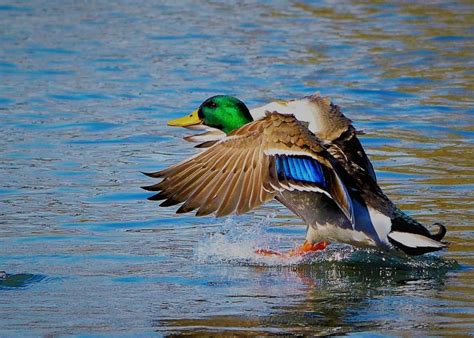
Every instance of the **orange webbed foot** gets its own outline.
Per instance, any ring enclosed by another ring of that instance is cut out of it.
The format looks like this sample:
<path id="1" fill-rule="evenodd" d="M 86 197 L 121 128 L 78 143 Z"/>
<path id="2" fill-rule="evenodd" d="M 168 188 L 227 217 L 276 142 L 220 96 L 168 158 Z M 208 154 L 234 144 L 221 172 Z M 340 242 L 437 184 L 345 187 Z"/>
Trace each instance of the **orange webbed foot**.
<path id="1" fill-rule="evenodd" d="M 284 258 L 288 258 L 298 256 L 302 256 L 307 254 L 325 249 L 330 243 L 325 241 L 321 241 L 317 243 L 310 243 L 306 240 L 301 246 L 297 248 L 284 253 L 279 252 L 267 249 L 259 249 L 255 250 L 255 253 L 264 256 L 272 256 Z"/>
<path id="2" fill-rule="evenodd" d="M 290 250 L 288 254 L 290 256 L 288 257 L 301 256 L 306 255 L 306 254 L 322 250 L 324 250 L 330 243 L 326 241 L 321 241 L 317 243 L 310 243 L 306 240 L 301 246 L 293 250 Z"/>

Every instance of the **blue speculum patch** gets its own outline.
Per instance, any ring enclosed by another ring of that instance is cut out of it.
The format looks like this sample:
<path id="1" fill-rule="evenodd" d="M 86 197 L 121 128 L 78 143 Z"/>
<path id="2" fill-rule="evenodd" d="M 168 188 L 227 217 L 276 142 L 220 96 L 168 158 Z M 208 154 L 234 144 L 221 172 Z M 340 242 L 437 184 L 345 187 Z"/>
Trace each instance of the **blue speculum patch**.
<path id="1" fill-rule="evenodd" d="M 277 173 L 280 178 L 286 177 L 287 179 L 291 179 L 298 182 L 310 183 L 315 184 L 324 188 L 326 187 L 326 183 L 324 177 L 322 168 L 320 163 L 314 159 L 308 156 L 298 156 L 276 155 L 276 167 Z"/>

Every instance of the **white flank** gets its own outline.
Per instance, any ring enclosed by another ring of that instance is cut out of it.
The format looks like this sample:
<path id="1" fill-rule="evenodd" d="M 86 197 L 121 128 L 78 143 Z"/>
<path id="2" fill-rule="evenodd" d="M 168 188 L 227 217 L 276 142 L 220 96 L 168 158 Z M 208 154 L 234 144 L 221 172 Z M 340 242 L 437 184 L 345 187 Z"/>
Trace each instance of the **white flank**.
<path id="1" fill-rule="evenodd" d="M 389 233 L 388 237 L 397 242 L 407 247 L 414 248 L 422 248 L 426 247 L 439 248 L 446 246 L 440 242 L 434 240 L 424 236 L 416 234 L 396 231 Z"/>
<path id="2" fill-rule="evenodd" d="M 314 243 L 322 240 L 326 240 L 346 243 L 352 245 L 359 247 L 373 247 L 377 246 L 376 241 L 368 236 L 368 235 L 361 231 L 354 231 L 353 229 L 343 228 L 337 224 L 325 223 L 323 224 L 318 224 L 315 226 L 308 226 L 306 237 L 306 241 L 307 240 Z"/>
<path id="3" fill-rule="evenodd" d="M 376 210 L 372 208 L 368 207 L 367 209 L 369 213 L 370 220 L 375 230 L 380 241 L 388 244 L 387 236 L 391 231 L 392 223 L 391 218 L 387 216 Z"/>

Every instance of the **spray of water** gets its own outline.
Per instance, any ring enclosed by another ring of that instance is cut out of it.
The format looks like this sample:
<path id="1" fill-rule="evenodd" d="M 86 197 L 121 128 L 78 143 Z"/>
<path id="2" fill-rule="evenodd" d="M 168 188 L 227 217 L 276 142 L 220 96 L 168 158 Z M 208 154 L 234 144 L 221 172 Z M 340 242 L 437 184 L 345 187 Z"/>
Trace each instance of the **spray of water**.
<path id="1" fill-rule="evenodd" d="M 228 218 L 220 227 L 218 231 L 198 243 L 195 249 L 195 257 L 198 262 L 203 263 L 220 264 L 224 263 L 231 264 L 267 266 L 332 265 L 338 265 L 368 268 L 425 269 L 445 268 L 450 269 L 458 266 L 455 261 L 442 259 L 439 255 L 427 255 L 414 257 L 400 256 L 390 254 L 371 249 L 359 249 L 344 245 L 332 244 L 324 250 L 302 256 L 291 257 L 265 256 L 256 253 L 256 249 L 280 248 L 284 250 L 292 245 L 287 238 L 271 231 L 271 222 L 276 216 L 272 214 L 261 220 L 252 224 L 238 221 L 234 218 Z"/>

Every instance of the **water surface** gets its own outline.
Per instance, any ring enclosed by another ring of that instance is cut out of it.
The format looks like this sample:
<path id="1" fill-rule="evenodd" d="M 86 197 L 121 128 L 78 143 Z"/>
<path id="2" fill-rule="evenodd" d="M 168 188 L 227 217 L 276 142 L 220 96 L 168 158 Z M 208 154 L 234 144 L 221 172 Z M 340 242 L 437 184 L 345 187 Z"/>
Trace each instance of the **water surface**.
<path id="1" fill-rule="evenodd" d="M 473 334 L 474 328 L 474 232 L 473 59 L 472 1 L 419 3 L 382 1 L 322 2 L 240 2 L 238 6 L 190 1 L 166 2 L 162 4 L 55 1 L 7 2 L 0 6 L 0 270 L 7 272 L 0 275 L 0 335 L 99 334 L 199 333 L 228 334 L 336 334 L 353 333 L 407 335 Z M 275 202 L 241 217 L 222 219 L 175 216 L 173 208 L 159 209 L 139 187 L 152 182 L 139 171 L 154 171 L 195 153 L 181 138 L 188 132 L 166 126 L 166 121 L 194 110 L 205 98 L 217 94 L 234 94 L 252 106 L 278 98 L 295 98 L 318 91 L 331 97 L 366 135 L 361 139 L 374 164 L 382 188 L 399 206 L 425 224 L 441 222 L 448 226 L 449 249 L 439 254 L 405 261 L 371 252 L 337 246 L 304 262 L 282 262 L 260 259 L 252 254 L 254 247 L 291 248 L 303 241 L 304 224 Z"/>

